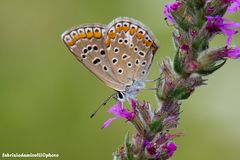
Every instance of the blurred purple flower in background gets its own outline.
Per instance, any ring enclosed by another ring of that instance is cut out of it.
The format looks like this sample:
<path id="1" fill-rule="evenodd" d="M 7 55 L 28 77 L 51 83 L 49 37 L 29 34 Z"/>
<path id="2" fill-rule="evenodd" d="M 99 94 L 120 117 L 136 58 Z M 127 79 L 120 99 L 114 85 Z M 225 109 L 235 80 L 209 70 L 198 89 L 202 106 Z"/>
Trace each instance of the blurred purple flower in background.
<path id="1" fill-rule="evenodd" d="M 237 12 L 240 8 L 240 0 L 232 0 L 232 4 L 228 7 L 227 12 L 232 13 L 233 13 Z"/>
<path id="2" fill-rule="evenodd" d="M 230 49 L 226 49 L 225 51 L 225 55 L 226 57 L 235 59 L 240 58 L 240 46 L 237 47 L 233 49 L 232 48 Z"/>
<path id="3" fill-rule="evenodd" d="M 225 18 L 223 18 L 220 16 L 211 17 L 213 16 L 207 16 L 207 28 L 206 28 L 209 32 L 213 33 L 220 32 L 220 31 L 225 34 L 228 38 L 227 37 L 226 45 L 229 45 L 232 40 L 233 35 L 238 33 L 238 30 L 236 29 L 240 28 L 240 23 L 235 22 Z"/>

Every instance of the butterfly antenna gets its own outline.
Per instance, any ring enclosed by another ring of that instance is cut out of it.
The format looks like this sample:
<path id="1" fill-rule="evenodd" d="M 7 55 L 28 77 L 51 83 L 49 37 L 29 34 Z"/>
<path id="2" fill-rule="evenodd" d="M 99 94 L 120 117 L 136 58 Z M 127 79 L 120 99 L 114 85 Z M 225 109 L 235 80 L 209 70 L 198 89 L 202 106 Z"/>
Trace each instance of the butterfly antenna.
<path id="1" fill-rule="evenodd" d="M 106 99 L 96 110 L 90 117 L 91 118 L 93 118 L 100 109 L 107 104 L 107 103 L 112 97 L 116 95 L 116 93 L 113 94 Z"/>

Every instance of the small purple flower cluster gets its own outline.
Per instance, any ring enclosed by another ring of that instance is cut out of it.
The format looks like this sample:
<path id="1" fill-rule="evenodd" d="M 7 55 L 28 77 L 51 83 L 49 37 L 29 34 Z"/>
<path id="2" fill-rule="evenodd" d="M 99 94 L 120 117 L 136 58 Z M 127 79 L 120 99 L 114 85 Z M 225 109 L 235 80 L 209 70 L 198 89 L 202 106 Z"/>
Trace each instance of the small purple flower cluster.
<path id="1" fill-rule="evenodd" d="M 229 46 L 232 40 L 233 36 L 239 33 L 238 30 L 240 27 L 240 23 L 232 21 L 228 19 L 221 17 L 224 15 L 218 15 L 210 16 L 212 15 L 208 15 L 205 17 L 207 21 L 206 30 L 207 30 L 213 35 L 220 33 L 222 33 L 227 36 L 226 47 L 231 47 Z M 181 7 L 184 2 L 179 1 L 181 0 L 176 0 L 176 2 L 170 3 L 165 6 L 163 13 L 166 17 L 167 21 L 168 20 L 175 25 L 176 23 L 174 18 L 173 17 L 173 13 L 181 9 Z M 219 1 L 221 5 L 228 5 L 226 9 L 228 10 L 225 10 L 229 13 L 234 13 L 240 10 L 240 0 L 223 0 Z M 227 52 L 231 51 L 231 54 L 224 54 L 229 58 L 239 58 L 240 56 L 239 49 L 240 45 L 239 47 L 237 47 L 225 50 Z M 219 6 L 212 6 L 211 4 L 215 0 L 208 0 L 206 5 L 208 8 L 207 7 L 208 14 L 209 14 L 213 13 L 215 8 Z"/>

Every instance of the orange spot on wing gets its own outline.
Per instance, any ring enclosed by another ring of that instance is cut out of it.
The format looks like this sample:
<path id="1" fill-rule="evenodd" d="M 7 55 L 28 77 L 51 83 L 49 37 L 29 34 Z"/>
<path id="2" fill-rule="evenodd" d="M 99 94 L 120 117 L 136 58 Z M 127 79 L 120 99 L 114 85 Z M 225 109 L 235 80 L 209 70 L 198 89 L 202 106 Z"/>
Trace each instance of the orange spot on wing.
<path id="1" fill-rule="evenodd" d="M 99 32 L 94 32 L 94 37 L 97 38 L 101 38 L 102 36 L 101 32 L 97 31 Z"/>
<path id="2" fill-rule="evenodd" d="M 118 33 L 122 31 L 123 27 L 116 27 L 116 30 Z"/>
<path id="3" fill-rule="evenodd" d="M 124 33 L 125 31 L 126 33 L 129 29 L 129 26 L 123 26 Z"/>
<path id="4" fill-rule="evenodd" d="M 153 44 L 153 42 L 149 40 L 145 42 L 145 43 L 147 47 L 151 47 Z"/>
<path id="5" fill-rule="evenodd" d="M 73 38 L 74 41 L 78 41 L 80 38 L 80 36 L 79 35 L 75 35 Z"/>
<path id="6" fill-rule="evenodd" d="M 109 47 L 110 45 L 110 39 L 108 38 L 105 42 L 106 47 Z"/>
<path id="7" fill-rule="evenodd" d="M 116 33 L 114 32 L 109 32 L 108 34 L 109 38 L 114 39 L 116 37 Z"/>
<path id="8" fill-rule="evenodd" d="M 80 38 L 86 38 L 87 36 L 85 32 L 81 32 L 79 35 Z"/>
<path id="9" fill-rule="evenodd" d="M 65 43 L 69 46 L 73 46 L 75 43 L 75 41 L 73 40 L 70 41 Z"/>
<path id="10" fill-rule="evenodd" d="M 91 38 L 95 35 L 94 34 L 93 32 L 87 32 L 87 38 Z"/>
<path id="11" fill-rule="evenodd" d="M 137 33 L 137 35 L 136 35 L 138 39 L 142 39 L 144 36 L 144 34 L 142 33 Z"/>
<path id="12" fill-rule="evenodd" d="M 136 33 L 137 29 L 135 28 L 131 28 L 130 31 L 131 36 L 132 35 Z"/>

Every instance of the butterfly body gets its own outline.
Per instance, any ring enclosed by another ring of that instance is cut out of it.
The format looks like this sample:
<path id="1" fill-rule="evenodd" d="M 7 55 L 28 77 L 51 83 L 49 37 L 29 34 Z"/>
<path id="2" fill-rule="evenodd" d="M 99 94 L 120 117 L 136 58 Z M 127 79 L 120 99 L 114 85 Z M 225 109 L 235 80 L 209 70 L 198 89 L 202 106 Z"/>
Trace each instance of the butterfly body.
<path id="1" fill-rule="evenodd" d="M 135 97 L 141 89 L 142 90 L 145 86 L 145 81 L 153 60 L 155 54 L 158 48 L 156 41 L 150 30 L 141 23 L 133 19 L 124 17 L 125 18 L 117 18 L 108 25 L 96 24 L 81 25 L 81 26 L 70 29 L 62 34 L 62 39 L 68 48 L 78 60 L 98 78 L 103 81 L 106 85 L 122 94 L 118 99 L 120 100 L 131 99 Z"/>

